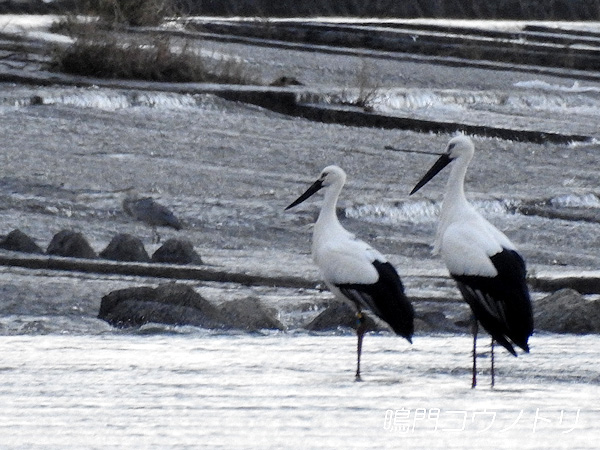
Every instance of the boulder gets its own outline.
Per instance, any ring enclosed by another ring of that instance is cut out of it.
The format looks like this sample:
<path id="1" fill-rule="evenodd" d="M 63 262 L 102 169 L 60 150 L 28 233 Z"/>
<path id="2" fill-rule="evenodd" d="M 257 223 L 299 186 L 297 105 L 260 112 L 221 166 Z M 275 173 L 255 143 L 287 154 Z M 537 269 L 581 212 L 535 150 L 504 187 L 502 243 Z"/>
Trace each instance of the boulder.
<path id="1" fill-rule="evenodd" d="M 227 302 L 220 307 L 216 307 L 188 285 L 174 283 L 161 284 L 157 288 L 147 287 L 136 287 L 117 290 L 105 295 L 102 299 L 98 317 L 117 327 L 124 327 L 140 326 L 147 323 L 157 323 L 173 325 L 189 325 L 215 329 L 238 329 L 246 331 L 257 331 L 263 329 L 284 329 L 283 325 L 276 318 L 276 312 L 263 307 L 258 299 L 253 297 Z"/>
<path id="2" fill-rule="evenodd" d="M 247 298 L 230 301 L 223 304 L 220 309 L 229 328 L 242 329 L 248 331 L 257 331 L 263 329 L 273 329 L 282 330 L 286 327 L 276 318 L 277 311 L 265 308 L 261 303 L 259 299 L 255 297 L 247 297 Z"/>
<path id="3" fill-rule="evenodd" d="M 470 320 L 470 312 L 463 321 L 462 318 L 454 319 L 450 318 L 444 311 L 431 309 L 433 310 L 417 310 L 415 313 L 415 331 L 421 333 L 431 333 L 448 332 L 452 333 L 461 332 L 470 332 L 471 323 Z"/>
<path id="4" fill-rule="evenodd" d="M 157 288 L 145 287 L 136 287 L 117 290 L 111 292 L 102 298 L 98 319 L 102 319 L 114 326 L 121 327 L 139 326 L 149 322 L 176 325 L 191 325 L 209 328 L 221 328 L 224 324 L 223 317 L 217 308 L 188 285 L 174 283 L 161 284 Z"/>
<path id="5" fill-rule="evenodd" d="M 63 230 L 54 235 L 47 249 L 47 254 L 67 257 L 84 258 L 97 258 L 96 254 L 86 239 L 81 233 L 69 230 Z"/>
<path id="6" fill-rule="evenodd" d="M 270 83 L 270 86 L 278 87 L 295 86 L 303 86 L 304 84 L 292 76 L 288 76 L 284 75 L 280 76 L 274 80 Z"/>
<path id="7" fill-rule="evenodd" d="M 38 246 L 33 239 L 18 229 L 15 229 L 9 233 L 5 238 L 0 241 L 0 248 L 7 250 L 23 252 L 28 253 L 36 253 L 40 254 L 44 253 L 43 249 Z"/>
<path id="8" fill-rule="evenodd" d="M 139 262 L 149 262 L 150 258 L 142 242 L 138 237 L 128 234 L 118 234 L 112 238 L 108 246 L 98 255 L 102 258 L 118 261 Z"/>
<path id="9" fill-rule="evenodd" d="M 561 289 L 546 297 L 534 302 L 534 317 L 535 329 L 545 331 L 560 333 L 587 334 L 588 333 L 600 333 L 600 301 L 596 300 L 588 300 L 576 291 L 572 289 Z"/>
<path id="10" fill-rule="evenodd" d="M 173 238 L 168 240 L 159 248 L 155 252 L 151 258 L 153 262 L 176 264 L 191 264 L 200 265 L 202 262 L 200 255 L 195 251 L 192 244 L 189 240 Z"/>
<path id="11" fill-rule="evenodd" d="M 435 332 L 465 332 L 470 330 L 470 313 L 465 315 L 465 305 L 451 303 L 453 304 L 443 306 L 427 304 L 415 304 L 415 318 L 414 323 L 416 332 L 424 333 Z M 329 306 L 303 328 L 312 331 L 330 331 L 341 327 L 355 329 L 357 324 L 355 308 L 351 304 L 334 299 L 329 304 Z M 392 331 L 386 323 L 379 319 L 371 312 L 366 311 L 368 331 Z M 466 324 L 460 323 L 463 316 L 467 317 Z"/>
<path id="12" fill-rule="evenodd" d="M 329 304 L 322 312 L 304 327 L 306 329 L 310 331 L 332 331 L 341 328 L 345 328 L 356 329 L 357 325 L 356 309 L 348 303 L 334 299 Z M 366 321 L 367 331 L 376 331 L 389 330 L 389 328 L 380 321 L 376 322 L 366 311 Z"/>

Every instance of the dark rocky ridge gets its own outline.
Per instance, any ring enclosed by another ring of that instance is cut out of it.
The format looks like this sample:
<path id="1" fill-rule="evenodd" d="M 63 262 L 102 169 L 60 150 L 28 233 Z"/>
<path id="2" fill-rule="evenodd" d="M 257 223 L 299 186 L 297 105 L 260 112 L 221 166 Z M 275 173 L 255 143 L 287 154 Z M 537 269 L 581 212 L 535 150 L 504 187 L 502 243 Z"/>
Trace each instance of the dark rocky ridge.
<path id="1" fill-rule="evenodd" d="M 285 326 L 277 319 L 277 308 L 265 308 L 257 297 L 250 297 L 229 301 L 217 307 L 188 286 L 175 283 L 166 283 L 155 288 L 137 287 L 118 290 L 105 295 L 102 300 L 98 317 L 117 327 L 141 326 L 147 323 L 161 323 L 169 325 L 189 325 L 212 329 L 235 329 L 249 331 L 268 329 L 284 330 Z M 536 331 L 579 334 L 600 333 L 600 301 L 588 301 L 574 290 L 564 289 L 534 302 Z M 415 333 L 470 333 L 470 312 L 465 302 L 449 302 L 432 307 L 423 302 L 416 302 Z M 352 330 L 356 327 L 356 311 L 350 304 L 333 299 L 316 318 L 300 326 L 306 331 L 327 332 L 343 329 Z M 387 325 L 366 312 L 367 331 L 391 331 Z"/>
<path id="2" fill-rule="evenodd" d="M 237 301 L 228 302 L 220 307 L 216 307 L 188 286 L 174 283 L 166 283 L 155 288 L 145 287 L 135 287 L 113 291 L 102 298 L 98 317 L 117 327 L 125 327 L 140 326 L 147 323 L 161 323 L 171 325 L 188 325 L 214 329 L 235 329 L 247 331 L 257 331 L 263 329 L 274 329 L 283 330 L 284 326 L 275 317 L 276 311 L 268 310 L 262 306 L 259 300 L 253 297 Z"/>

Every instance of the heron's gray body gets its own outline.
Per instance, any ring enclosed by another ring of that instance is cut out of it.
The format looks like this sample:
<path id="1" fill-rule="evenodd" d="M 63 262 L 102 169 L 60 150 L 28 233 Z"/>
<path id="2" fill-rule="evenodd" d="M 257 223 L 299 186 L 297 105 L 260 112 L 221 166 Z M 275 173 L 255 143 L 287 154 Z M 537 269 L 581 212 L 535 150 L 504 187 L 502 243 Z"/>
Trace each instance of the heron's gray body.
<path id="1" fill-rule="evenodd" d="M 126 198 L 123 202 L 123 208 L 126 213 L 137 220 L 145 223 L 153 227 L 162 226 L 170 227 L 179 230 L 182 228 L 181 223 L 174 213 L 165 206 L 158 203 L 151 197 L 146 197 L 144 198 Z"/>

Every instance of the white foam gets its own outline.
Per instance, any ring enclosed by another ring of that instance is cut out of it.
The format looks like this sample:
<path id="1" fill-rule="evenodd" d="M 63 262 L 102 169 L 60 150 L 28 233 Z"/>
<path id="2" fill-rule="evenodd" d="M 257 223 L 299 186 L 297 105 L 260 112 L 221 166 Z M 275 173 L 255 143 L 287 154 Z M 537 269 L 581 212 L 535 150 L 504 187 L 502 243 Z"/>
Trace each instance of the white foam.
<path id="1" fill-rule="evenodd" d="M 199 107 L 204 109 L 211 102 L 206 102 L 205 99 L 198 100 L 195 96 L 187 94 L 164 93 L 158 92 L 137 92 L 133 91 L 125 92 L 112 91 L 92 89 L 84 89 L 67 93 L 41 95 L 44 104 L 58 104 L 78 107 L 83 108 L 93 108 L 110 111 L 134 107 L 139 107 L 158 108 L 170 110 L 176 109 L 197 108 Z"/>
<path id="2" fill-rule="evenodd" d="M 568 86 L 551 85 L 547 83 L 535 81 L 530 81 L 516 84 L 520 89 L 509 92 L 501 91 L 432 90 L 428 89 L 404 89 L 382 90 L 377 91 L 370 105 L 376 110 L 385 113 L 401 113 L 410 114 L 416 112 L 433 118 L 446 116 L 450 119 L 454 115 L 468 112 L 479 116 L 483 114 L 528 116 L 539 112 L 567 114 L 596 115 L 600 114 L 600 88 L 580 86 L 576 84 Z"/>
<path id="3" fill-rule="evenodd" d="M 571 86 L 554 84 L 539 80 L 532 80 L 528 81 L 516 82 L 513 86 L 522 88 L 535 89 L 550 91 L 566 92 L 575 93 L 600 92 L 600 88 L 593 86 L 581 86 L 579 81 L 575 81 Z"/>
<path id="4" fill-rule="evenodd" d="M 379 223 L 392 224 L 403 222 L 407 222 L 418 223 L 435 221 L 439 214 L 440 208 L 440 204 L 432 201 L 420 201 L 416 202 L 408 202 L 395 205 L 377 204 L 370 204 L 357 206 L 346 209 L 345 213 L 347 217 L 362 219 Z"/>
<path id="5" fill-rule="evenodd" d="M 600 208 L 600 198 L 596 195 L 592 193 L 580 195 L 574 194 L 568 194 L 555 197 L 550 200 L 551 206 L 560 207 L 575 207 L 596 208 Z"/>
<path id="6" fill-rule="evenodd" d="M 441 207 L 441 202 L 426 200 L 413 202 L 404 202 L 393 204 L 370 204 L 355 206 L 346 209 L 345 213 L 347 217 L 385 224 L 395 224 L 404 222 L 417 223 L 437 222 Z M 489 200 L 471 200 L 471 204 L 486 217 L 500 216 L 514 214 L 519 201 L 508 199 L 491 199 Z"/>

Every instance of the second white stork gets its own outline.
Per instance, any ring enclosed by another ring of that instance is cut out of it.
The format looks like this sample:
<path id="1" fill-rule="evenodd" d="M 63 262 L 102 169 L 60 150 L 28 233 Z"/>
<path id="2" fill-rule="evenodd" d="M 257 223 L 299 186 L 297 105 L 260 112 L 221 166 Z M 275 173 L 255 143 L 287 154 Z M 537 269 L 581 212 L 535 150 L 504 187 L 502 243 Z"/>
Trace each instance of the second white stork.
<path id="1" fill-rule="evenodd" d="M 287 210 L 301 203 L 320 190 L 325 189 L 324 201 L 313 231 L 312 256 L 331 292 L 339 299 L 352 302 L 357 311 L 357 358 L 356 381 L 360 380 L 360 361 L 363 337 L 365 333 L 365 319 L 361 310 L 369 310 L 391 327 L 395 333 L 412 342 L 414 311 L 404 292 L 404 288 L 398 273 L 382 254 L 366 243 L 358 239 L 341 225 L 336 214 L 336 207 L 338 198 L 346 179 L 346 174 L 341 168 L 332 165 L 325 168 L 315 182 L 296 200 L 288 206 Z"/>
<path id="2" fill-rule="evenodd" d="M 462 295 L 471 308 L 473 315 L 473 370 L 472 387 L 476 387 L 476 343 L 478 323 L 492 336 L 491 372 L 493 387 L 494 383 L 494 370 L 493 349 L 494 341 L 498 342 L 516 357 L 515 345 L 529 353 L 528 340 L 533 331 L 533 316 L 529 292 L 526 282 L 526 267 L 523 259 L 509 239 L 475 210 L 465 197 L 464 182 L 467 168 L 474 154 L 474 146 L 470 138 L 460 135 L 450 140 L 446 150 L 412 190 L 410 194 L 414 194 L 446 166 L 452 162 L 452 167 L 443 201 L 433 253 L 440 253 L 451 275 L 455 280 Z"/>

